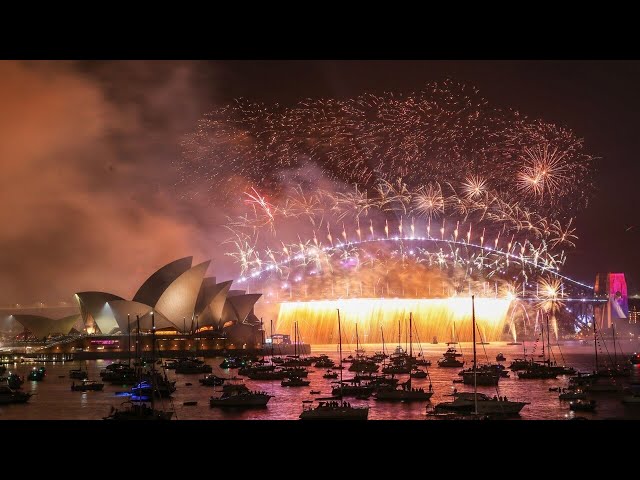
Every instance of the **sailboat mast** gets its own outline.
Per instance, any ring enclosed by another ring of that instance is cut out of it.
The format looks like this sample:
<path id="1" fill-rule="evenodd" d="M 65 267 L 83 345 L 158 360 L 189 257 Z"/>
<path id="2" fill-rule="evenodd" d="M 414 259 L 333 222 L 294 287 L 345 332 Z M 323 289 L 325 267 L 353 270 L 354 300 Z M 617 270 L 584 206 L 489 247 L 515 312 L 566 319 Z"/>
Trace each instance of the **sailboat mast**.
<path id="1" fill-rule="evenodd" d="M 139 315 L 136 315 L 137 328 L 136 335 L 136 344 L 135 353 L 136 361 L 140 355 L 140 344 L 139 346 L 140 340 L 140 326 Z M 135 366 L 135 361 L 134 364 Z M 137 367 L 136 370 L 138 369 Z"/>
<path id="2" fill-rule="evenodd" d="M 341 325 L 339 309 L 337 309 L 338 316 L 339 338 L 339 349 L 340 367 L 339 372 L 340 370 L 340 398 L 342 398 L 343 390 L 343 376 L 342 371 L 343 373 L 342 362 L 342 352 L 341 331 Z"/>
<path id="3" fill-rule="evenodd" d="M 401 333 L 400 320 L 398 320 L 398 345 L 400 348 L 401 344 Z"/>
<path id="4" fill-rule="evenodd" d="M 131 335 L 130 318 L 130 314 L 127 314 L 128 322 L 128 365 L 130 368 L 131 364 Z"/>
<path id="5" fill-rule="evenodd" d="M 593 319 L 593 324 L 594 342 L 595 362 L 595 371 L 597 374 L 598 370 L 598 361 L 597 342 L 596 321 L 595 315 L 594 315 L 592 321 Z"/>
<path id="6" fill-rule="evenodd" d="M 140 362 L 137 367 L 135 367 L 136 380 L 138 387 L 138 395 L 140 396 L 141 391 L 140 386 L 141 375 L 140 377 L 141 369 L 141 365 L 140 367 L 141 362 L 140 345 L 139 346 L 140 340 L 140 326 L 139 315 L 136 315 L 137 328 L 136 337 L 136 360 L 138 361 L 140 355 Z M 142 415 L 142 411 L 139 409 L 139 415 Z M 136 363 L 134 362 L 134 367 Z"/>
<path id="7" fill-rule="evenodd" d="M 615 326 L 615 322 L 612 321 L 612 330 L 613 338 L 614 356 L 614 360 L 615 368 L 617 369 L 618 364 L 617 363 L 617 356 L 616 343 Z"/>
<path id="8" fill-rule="evenodd" d="M 273 364 L 274 349 L 273 338 L 273 321 L 271 318 L 270 322 L 271 340 L 271 360 Z"/>
<path id="9" fill-rule="evenodd" d="M 543 362 L 546 362 L 545 348 L 544 333 L 544 321 L 541 321 L 540 324 L 541 329 L 542 345 L 542 350 Z"/>
<path id="10" fill-rule="evenodd" d="M 409 344 L 410 360 L 412 357 L 412 312 L 410 312 L 409 325 L 409 336 L 410 340 Z"/>
<path id="11" fill-rule="evenodd" d="M 154 403 L 154 399 L 156 387 L 155 366 L 155 334 L 156 330 L 154 317 L 154 313 L 152 310 L 151 314 L 152 332 L 152 345 L 151 368 L 152 387 L 151 396 L 151 407 L 153 410 Z"/>
<path id="12" fill-rule="evenodd" d="M 549 314 L 547 314 L 547 334 L 548 354 L 549 357 L 548 360 L 548 365 L 551 366 L 551 354 L 550 335 L 549 318 Z"/>
<path id="13" fill-rule="evenodd" d="M 475 313 L 475 304 L 474 300 L 475 296 L 472 294 L 472 320 L 473 336 L 472 341 L 473 339 L 473 362 L 474 384 L 474 413 L 476 414 L 478 413 L 477 406 L 477 381 L 476 358 L 477 354 L 476 349 L 476 336 Z"/>
<path id="14" fill-rule="evenodd" d="M 358 357 L 359 353 L 359 343 L 358 328 L 358 324 L 356 321 L 356 357 Z"/>
<path id="15" fill-rule="evenodd" d="M 382 326 L 379 328 L 381 329 L 382 343 L 383 348 L 382 352 L 384 356 L 385 353 L 385 347 L 384 334 Z M 384 357 L 383 360 L 384 362 Z"/>

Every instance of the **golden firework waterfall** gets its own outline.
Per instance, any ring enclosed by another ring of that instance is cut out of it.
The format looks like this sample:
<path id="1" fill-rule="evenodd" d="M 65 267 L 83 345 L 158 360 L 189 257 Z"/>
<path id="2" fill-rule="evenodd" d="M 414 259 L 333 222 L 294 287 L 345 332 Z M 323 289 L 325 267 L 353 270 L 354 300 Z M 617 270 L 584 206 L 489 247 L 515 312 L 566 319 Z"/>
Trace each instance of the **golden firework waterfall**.
<path id="1" fill-rule="evenodd" d="M 382 343 L 381 328 L 391 337 L 392 331 L 397 335 L 398 321 L 404 322 L 409 316 L 409 312 L 413 314 L 414 327 L 422 341 L 428 341 L 434 337 L 444 341 L 451 340 L 452 326 L 455 322 L 457 341 L 472 341 L 471 297 L 457 297 L 444 299 L 348 299 L 281 303 L 277 320 L 277 331 L 281 333 L 292 332 L 296 320 L 303 342 L 314 344 L 336 343 L 338 334 L 335 319 L 335 312 L 339 307 L 343 321 L 343 338 L 355 338 L 355 325 L 358 324 L 359 339 L 363 343 Z M 476 320 L 485 341 L 501 341 L 511 299 L 481 298 L 476 300 Z M 403 323 L 401 327 L 403 332 L 407 327 Z"/>

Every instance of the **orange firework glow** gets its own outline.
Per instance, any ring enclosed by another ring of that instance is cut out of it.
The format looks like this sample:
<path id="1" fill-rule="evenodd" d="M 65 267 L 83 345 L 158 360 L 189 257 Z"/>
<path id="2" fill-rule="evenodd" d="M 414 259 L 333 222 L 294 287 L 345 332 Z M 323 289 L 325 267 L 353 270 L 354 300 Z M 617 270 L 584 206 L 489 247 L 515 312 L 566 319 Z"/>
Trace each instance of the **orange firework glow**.
<path id="1" fill-rule="evenodd" d="M 454 297 L 445 299 L 347 299 L 281 303 L 277 321 L 277 332 L 293 332 L 295 322 L 297 321 L 302 341 L 313 344 L 323 344 L 337 342 L 337 308 L 341 312 L 343 341 L 355 341 L 355 326 L 357 322 L 360 341 L 364 343 L 382 343 L 381 327 L 384 332 L 386 342 L 393 343 L 397 338 L 399 321 L 402 340 L 404 342 L 408 326 L 409 313 L 413 313 L 414 339 L 429 342 L 435 336 L 441 341 L 453 340 L 454 328 L 457 341 L 470 341 L 472 337 L 471 316 L 471 297 Z M 482 340 L 497 341 L 501 339 L 511 299 L 481 298 L 475 301 L 476 319 Z"/>

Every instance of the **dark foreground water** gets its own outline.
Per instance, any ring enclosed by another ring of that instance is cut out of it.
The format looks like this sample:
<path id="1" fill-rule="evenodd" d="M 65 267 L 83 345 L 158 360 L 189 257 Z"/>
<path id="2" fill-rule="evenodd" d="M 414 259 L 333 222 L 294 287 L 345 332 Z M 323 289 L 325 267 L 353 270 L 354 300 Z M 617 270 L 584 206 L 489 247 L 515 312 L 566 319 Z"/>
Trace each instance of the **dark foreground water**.
<path id="1" fill-rule="evenodd" d="M 245 378 L 245 382 L 250 389 L 266 391 L 274 396 L 265 409 L 225 410 L 210 407 L 208 401 L 215 389 L 199 385 L 199 375 L 178 375 L 172 370 L 168 371 L 169 378 L 177 380 L 177 390 L 171 399 L 158 400 L 157 404 L 175 410 L 175 418 L 180 420 L 229 419 L 297 419 L 302 410 L 303 401 L 331 394 L 331 381 L 321 378 L 326 369 L 309 368 L 310 387 L 282 388 L 279 381 L 253 381 Z M 100 419 L 109 413 L 111 406 L 118 407 L 126 398 L 118 396 L 117 392 L 127 391 L 128 387 L 106 384 L 102 392 L 73 392 L 69 389 L 72 382 L 67 376 L 69 370 L 80 366 L 79 362 L 46 363 L 47 375 L 43 382 L 26 382 L 21 389 L 35 394 L 26 405 L 0 405 L 0 419 L 77 419 Z M 524 400 L 532 403 L 523 409 L 519 419 L 570 419 L 576 415 L 569 410 L 568 402 L 559 401 L 557 392 L 550 392 L 548 388 L 568 385 L 568 377 L 561 376 L 553 380 L 521 380 L 511 371 L 511 378 L 501 378 L 498 391 L 493 387 L 478 387 L 478 391 L 491 395 L 505 395 L 511 400 Z M 436 363 L 446 349 L 446 344 L 422 345 L 423 354 L 434 364 L 429 370 L 434 391 L 430 404 L 449 400 L 454 387 L 461 391 L 472 391 L 468 386 L 452 383 L 452 379 L 459 379 L 457 368 L 438 368 Z M 426 402 L 404 403 L 390 403 L 348 398 L 352 405 L 370 405 L 370 420 L 383 419 L 414 420 L 431 418 L 426 415 Z M 622 394 L 601 393 L 592 395 L 598 404 L 596 413 L 579 412 L 578 415 L 592 419 L 609 419 L 613 418 L 640 419 L 640 405 L 625 405 L 621 403 Z M 561 347 L 562 357 L 558 348 L 554 348 L 554 358 L 558 364 L 566 364 L 586 373 L 594 369 L 594 352 L 591 344 L 583 345 L 576 342 L 564 342 Z M 522 346 L 509 346 L 504 343 L 493 343 L 485 346 L 478 345 L 478 362 L 495 361 L 496 353 L 501 352 L 507 357 L 506 366 L 515 358 L 522 357 Z M 88 369 L 90 379 L 99 380 L 99 373 L 111 360 L 82 361 L 82 368 Z M 319 345 L 312 348 L 312 354 L 326 353 L 337 362 L 338 356 L 335 345 Z M 211 358 L 206 361 L 213 366 L 213 373 L 220 376 L 233 376 L 236 371 L 223 370 L 218 367 L 223 358 Z M 8 366 L 8 370 L 17 372 L 25 377 L 35 364 L 22 363 Z M 469 367 L 472 352 L 470 343 L 462 343 L 462 352 Z M 633 381 L 640 383 L 640 370 L 637 365 L 629 379 L 624 379 L 623 384 Z M 412 379 L 413 386 L 428 389 L 429 379 Z M 368 355 L 381 350 L 381 345 L 364 345 Z M 600 363 L 608 362 L 607 353 L 599 353 Z M 197 406 L 182 406 L 185 401 L 197 401 Z M 345 364 L 344 379 L 353 376 Z M 347 348 L 343 348 L 343 357 L 354 353 Z M 622 345 L 628 355 L 634 346 Z M 310 390 L 319 390 L 321 395 L 311 395 Z M 401 382 L 407 379 L 408 375 L 400 375 Z M 536 355 L 542 353 L 538 344 Z M 420 351 L 420 347 L 414 346 L 414 351 Z M 611 358 L 614 353 L 610 345 Z"/>

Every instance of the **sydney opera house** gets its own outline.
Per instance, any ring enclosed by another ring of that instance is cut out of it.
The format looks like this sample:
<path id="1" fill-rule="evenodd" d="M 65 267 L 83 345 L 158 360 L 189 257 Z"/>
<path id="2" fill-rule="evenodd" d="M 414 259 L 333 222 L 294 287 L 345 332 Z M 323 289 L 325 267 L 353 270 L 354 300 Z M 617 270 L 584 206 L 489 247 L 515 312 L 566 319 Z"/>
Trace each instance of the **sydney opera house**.
<path id="1" fill-rule="evenodd" d="M 182 350 L 194 347 L 194 334 L 198 335 L 199 348 L 206 349 L 241 348 L 254 348 L 261 345 L 260 320 L 255 316 L 254 306 L 262 294 L 248 294 L 243 290 L 231 290 L 232 281 L 217 283 L 216 278 L 206 276 L 210 260 L 193 266 L 191 256 L 172 261 L 151 275 L 140 287 L 130 301 L 112 293 L 91 291 L 74 294 L 80 313 L 56 319 L 35 315 L 13 314 L 7 320 L 24 328 L 25 337 L 45 340 L 54 337 L 65 337 L 68 341 L 58 341 L 53 349 L 76 350 L 107 349 L 126 350 L 125 342 L 132 333 L 150 333 L 152 326 L 152 314 L 161 349 Z"/>

